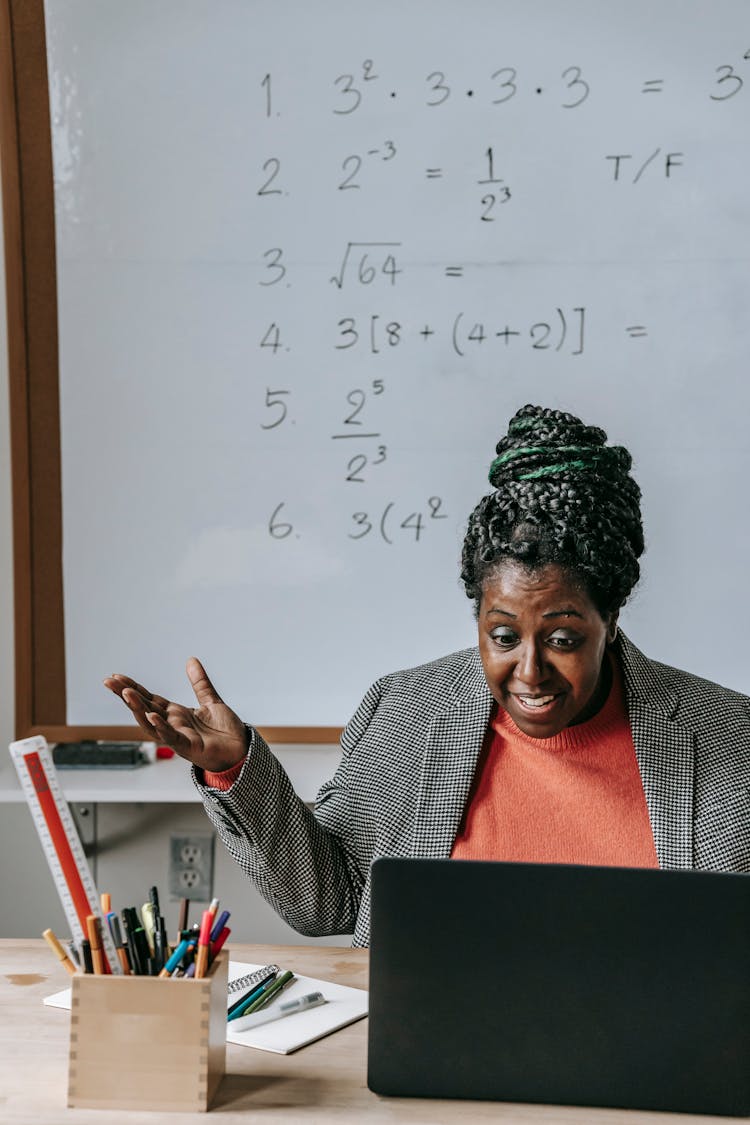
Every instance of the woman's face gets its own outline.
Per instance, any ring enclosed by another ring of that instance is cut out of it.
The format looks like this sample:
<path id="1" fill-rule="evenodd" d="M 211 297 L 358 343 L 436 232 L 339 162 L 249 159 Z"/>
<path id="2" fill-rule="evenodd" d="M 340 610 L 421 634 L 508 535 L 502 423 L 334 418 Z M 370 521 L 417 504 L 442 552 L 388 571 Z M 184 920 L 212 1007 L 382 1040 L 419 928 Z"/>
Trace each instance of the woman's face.
<path id="1" fill-rule="evenodd" d="M 550 564 L 532 572 L 516 562 L 506 561 L 484 583 L 478 619 L 479 647 L 486 680 L 494 698 L 525 734 L 537 738 L 551 738 L 566 727 L 592 717 L 605 702 L 608 677 L 602 672 L 607 643 L 613 641 L 616 633 L 616 615 L 604 620 L 587 594 L 558 567 Z"/>

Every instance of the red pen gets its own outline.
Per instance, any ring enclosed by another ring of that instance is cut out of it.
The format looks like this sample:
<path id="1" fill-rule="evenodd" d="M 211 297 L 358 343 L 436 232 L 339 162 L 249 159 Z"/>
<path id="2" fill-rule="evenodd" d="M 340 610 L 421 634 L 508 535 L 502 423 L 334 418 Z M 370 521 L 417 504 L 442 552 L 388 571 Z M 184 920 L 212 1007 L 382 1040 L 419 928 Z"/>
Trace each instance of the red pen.
<path id="1" fill-rule="evenodd" d="M 215 958 L 217 954 L 223 946 L 227 938 L 231 932 L 231 928 L 227 926 L 224 926 L 212 942 L 210 951 L 211 955 L 211 959 Z"/>

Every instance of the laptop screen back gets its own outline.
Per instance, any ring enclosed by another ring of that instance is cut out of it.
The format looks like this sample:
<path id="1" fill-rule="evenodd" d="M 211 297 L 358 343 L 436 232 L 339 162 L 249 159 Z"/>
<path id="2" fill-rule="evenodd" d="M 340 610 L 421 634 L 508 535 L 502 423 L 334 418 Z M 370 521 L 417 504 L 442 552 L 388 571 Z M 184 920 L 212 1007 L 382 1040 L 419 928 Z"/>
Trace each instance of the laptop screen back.
<path id="1" fill-rule="evenodd" d="M 746 875 L 442 860 L 381 859 L 373 866 L 368 1085 L 379 1094 L 645 1108 L 696 1113 L 750 1114 L 750 880 Z"/>

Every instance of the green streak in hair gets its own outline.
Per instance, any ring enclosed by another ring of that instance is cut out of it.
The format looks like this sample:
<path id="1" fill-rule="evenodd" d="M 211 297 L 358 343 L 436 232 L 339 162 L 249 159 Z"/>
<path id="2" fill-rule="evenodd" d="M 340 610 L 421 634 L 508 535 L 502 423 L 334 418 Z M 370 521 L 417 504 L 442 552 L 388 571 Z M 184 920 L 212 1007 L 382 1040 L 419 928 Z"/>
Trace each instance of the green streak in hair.
<path id="1" fill-rule="evenodd" d="M 523 456 L 544 454 L 548 447 L 542 446 L 536 447 L 521 447 L 505 451 L 492 462 L 488 475 L 490 480 L 495 470 L 507 463 Z M 601 460 L 601 455 L 598 450 L 592 450 L 589 446 L 572 445 L 554 447 L 555 453 L 574 453 L 588 455 L 590 464 L 594 464 Z M 532 479 L 538 476 L 554 475 L 561 470 L 561 465 L 550 466 L 548 470 L 540 469 L 528 474 L 519 475 L 519 480 Z M 585 468 L 585 462 L 579 461 L 569 463 L 580 469 Z"/>
<path id="2" fill-rule="evenodd" d="M 519 474 L 518 480 L 531 480 L 559 474 L 568 471 L 584 471 L 591 467 L 585 461 L 576 460 L 543 467 L 525 474 Z"/>

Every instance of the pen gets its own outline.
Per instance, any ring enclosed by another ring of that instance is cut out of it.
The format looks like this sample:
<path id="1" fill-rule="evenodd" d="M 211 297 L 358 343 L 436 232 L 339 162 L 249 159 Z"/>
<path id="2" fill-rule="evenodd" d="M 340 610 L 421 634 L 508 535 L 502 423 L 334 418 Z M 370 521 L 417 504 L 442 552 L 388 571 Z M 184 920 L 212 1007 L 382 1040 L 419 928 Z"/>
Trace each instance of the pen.
<path id="1" fill-rule="evenodd" d="M 250 991 L 230 1005 L 227 1015 L 227 1020 L 232 1021 L 245 1014 L 250 1005 L 261 996 L 265 989 L 278 978 L 275 970 L 267 977 L 254 986 Z"/>
<path id="2" fill-rule="evenodd" d="M 160 912 L 158 893 L 158 889 L 154 884 L 149 891 L 149 897 L 153 910 L 155 918 L 159 916 Z"/>
<path id="3" fill-rule="evenodd" d="M 154 950 L 154 935 L 156 922 L 153 904 L 150 902 L 142 904 L 141 911 L 142 925 L 149 948 L 149 956 L 153 956 Z"/>
<path id="4" fill-rule="evenodd" d="M 244 1009 L 243 1015 L 249 1015 L 261 1008 L 275 995 L 295 979 L 293 973 L 287 970 L 264 988 L 261 994 Z"/>
<path id="5" fill-rule="evenodd" d="M 210 952 L 211 961 L 214 959 L 225 943 L 231 931 L 231 927 L 224 926 L 214 939 L 211 941 Z"/>
<path id="6" fill-rule="evenodd" d="M 259 1011 L 238 1019 L 234 1024 L 232 1031 L 242 1031 L 251 1029 L 282 1018 L 327 1003 L 321 992 L 313 992 L 280 1005 L 277 1009 Z"/>
<path id="7" fill-rule="evenodd" d="M 123 925 L 125 930 L 125 936 L 132 972 L 137 975 L 141 975 L 145 970 L 145 966 L 141 965 L 139 950 L 135 938 L 135 930 L 138 924 L 135 908 L 131 907 L 122 908 L 121 916 Z"/>
<path id="8" fill-rule="evenodd" d="M 180 933 L 188 927 L 188 918 L 190 901 L 187 897 L 180 900 L 180 906 L 178 918 L 178 933 Z"/>
<path id="9" fill-rule="evenodd" d="M 154 930 L 154 953 L 153 960 L 156 971 L 160 972 L 165 962 L 165 957 L 168 953 L 167 943 L 163 917 L 159 916 L 158 924 Z"/>
<path id="10" fill-rule="evenodd" d="M 214 943 L 225 926 L 230 916 L 230 910 L 223 910 L 213 924 L 210 936 L 210 943 Z"/>
<path id="11" fill-rule="evenodd" d="M 230 1020 L 237 1018 L 244 1013 L 249 1004 L 260 995 L 264 987 L 276 978 L 279 969 L 269 967 L 268 972 L 253 984 L 228 1006 L 227 1019 Z"/>
<path id="12" fill-rule="evenodd" d="M 94 973 L 98 975 L 104 974 L 105 970 L 101 938 L 100 919 L 95 915 L 88 915 L 86 919 L 86 924 Z"/>
<path id="13" fill-rule="evenodd" d="M 110 933 L 115 941 L 113 926 L 113 921 L 117 919 L 117 915 L 115 911 L 109 911 L 105 913 L 105 919 L 107 923 Z"/>
<path id="14" fill-rule="evenodd" d="M 74 941 L 72 939 L 66 942 L 67 951 L 68 955 L 75 966 L 77 970 L 81 968 L 79 952 Z"/>
<path id="15" fill-rule="evenodd" d="M 195 979 L 204 978 L 208 963 L 211 930 L 215 912 L 213 914 L 210 908 L 203 912 L 197 950 L 195 974 Z"/>
<path id="16" fill-rule="evenodd" d="M 76 966 L 66 953 L 53 931 L 48 928 L 43 931 L 42 935 L 43 937 L 69 974 L 73 975 L 77 971 Z"/>
<path id="17" fill-rule="evenodd" d="M 191 939 L 183 939 L 178 945 L 172 954 L 167 960 L 159 975 L 163 977 L 169 976 L 180 964 L 191 943 Z"/>
<path id="18" fill-rule="evenodd" d="M 88 974 L 92 974 L 94 971 L 90 941 L 86 938 L 83 938 L 80 943 L 81 957 L 83 964 L 83 971 Z"/>
<path id="19" fill-rule="evenodd" d="M 116 914 L 114 912 L 108 915 L 108 920 L 117 955 L 121 965 L 124 975 L 131 975 L 131 968 L 127 950 L 123 942 L 119 921 Z"/>
<path id="20" fill-rule="evenodd" d="M 102 892 L 100 896 L 100 901 L 102 913 L 106 916 L 111 910 L 111 895 L 107 892 Z"/>
<path id="21" fill-rule="evenodd" d="M 151 959 L 147 937 L 144 928 L 138 925 L 132 933 L 133 940 L 138 953 L 139 971 L 142 975 L 149 975 L 149 962 Z"/>
<path id="22" fill-rule="evenodd" d="M 155 969 L 160 972 L 169 954 L 165 921 L 160 909 L 157 886 L 152 886 L 149 891 L 150 902 L 152 907 L 153 927 L 152 944 Z"/>

